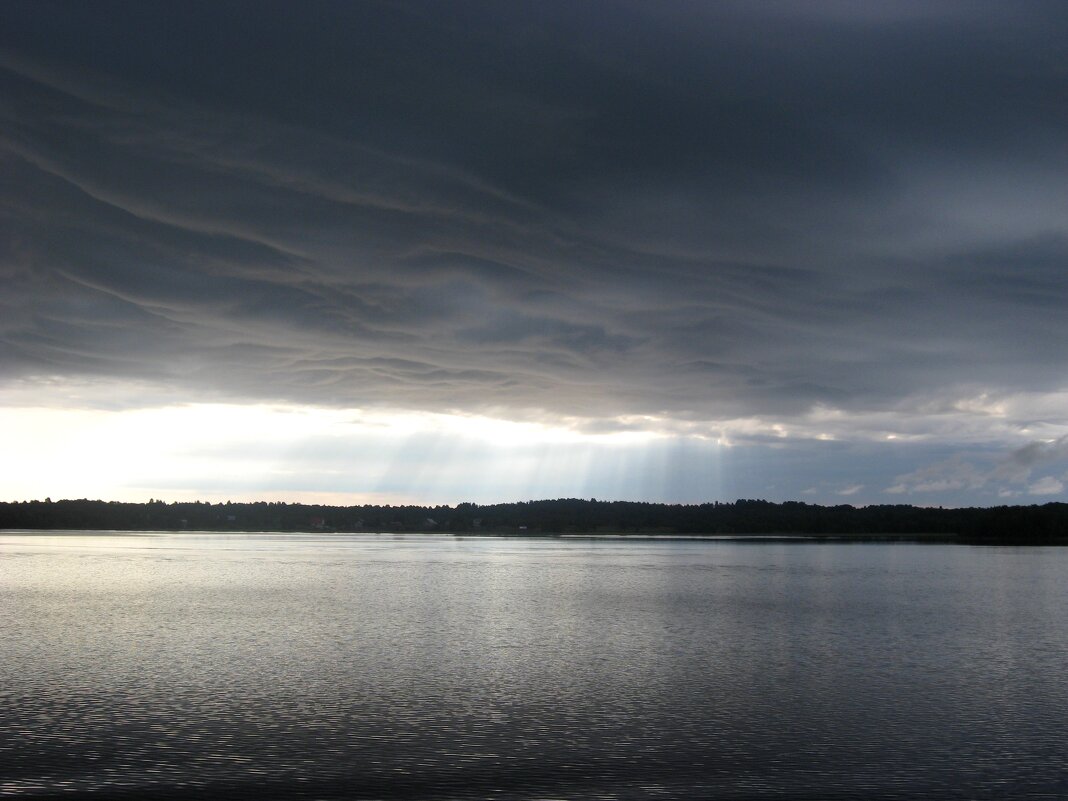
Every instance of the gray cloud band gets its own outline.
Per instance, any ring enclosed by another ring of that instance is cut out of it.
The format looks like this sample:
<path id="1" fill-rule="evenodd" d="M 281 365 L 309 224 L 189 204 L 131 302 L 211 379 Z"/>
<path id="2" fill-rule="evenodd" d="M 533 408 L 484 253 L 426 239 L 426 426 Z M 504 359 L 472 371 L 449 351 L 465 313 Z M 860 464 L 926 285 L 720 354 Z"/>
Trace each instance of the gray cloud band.
<path id="1" fill-rule="evenodd" d="M 593 417 L 652 414 L 697 422 L 742 416 L 799 417 L 820 406 L 862 414 L 941 394 L 1060 389 L 1068 366 L 1068 204 L 1063 65 L 1068 29 L 1063 4 L 973 13 L 934 3 L 876 15 L 834 4 L 748 5 L 614 4 L 608 21 L 593 5 L 460 4 L 450 9 L 401 4 L 369 12 L 338 5 L 324 25 L 287 8 L 249 20 L 225 3 L 212 11 L 63 6 L 11 3 L 4 7 L 0 157 L 4 178 L 0 207 L 0 367 L 5 378 L 61 375 L 143 380 L 170 386 L 181 396 Z M 193 33 L 213 31 L 198 51 Z"/>

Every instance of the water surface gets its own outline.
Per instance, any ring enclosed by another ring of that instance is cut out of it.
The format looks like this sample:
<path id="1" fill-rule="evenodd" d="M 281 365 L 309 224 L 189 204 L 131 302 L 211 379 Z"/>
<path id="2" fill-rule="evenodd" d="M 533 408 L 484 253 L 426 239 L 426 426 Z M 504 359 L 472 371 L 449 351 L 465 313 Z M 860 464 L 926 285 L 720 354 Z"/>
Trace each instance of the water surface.
<path id="1" fill-rule="evenodd" d="M 446 799 L 1068 798 L 1068 548 L 975 548 L 945 545 L 460 538 L 446 536 L 0 533 L 0 795 L 15 797 L 104 797 Z"/>

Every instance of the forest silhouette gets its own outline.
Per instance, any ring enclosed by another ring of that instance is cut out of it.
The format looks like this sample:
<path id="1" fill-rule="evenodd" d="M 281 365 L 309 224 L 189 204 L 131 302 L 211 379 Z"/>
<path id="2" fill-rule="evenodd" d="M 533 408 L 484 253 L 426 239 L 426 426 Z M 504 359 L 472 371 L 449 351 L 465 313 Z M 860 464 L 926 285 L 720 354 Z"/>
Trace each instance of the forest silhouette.
<path id="1" fill-rule="evenodd" d="M 316 532 L 446 532 L 455 534 L 536 536 L 578 534 L 725 536 L 775 535 L 859 539 L 894 539 L 1002 544 L 1068 544 L 1068 504 L 958 508 L 935 508 L 906 505 L 824 506 L 794 501 L 781 503 L 750 499 L 687 505 L 583 499 L 562 499 L 490 504 L 460 503 L 454 506 L 379 505 L 333 506 L 278 502 L 226 503 L 148 501 L 143 503 L 47 499 L 43 501 L 0 502 L 0 529 L 21 529 Z"/>

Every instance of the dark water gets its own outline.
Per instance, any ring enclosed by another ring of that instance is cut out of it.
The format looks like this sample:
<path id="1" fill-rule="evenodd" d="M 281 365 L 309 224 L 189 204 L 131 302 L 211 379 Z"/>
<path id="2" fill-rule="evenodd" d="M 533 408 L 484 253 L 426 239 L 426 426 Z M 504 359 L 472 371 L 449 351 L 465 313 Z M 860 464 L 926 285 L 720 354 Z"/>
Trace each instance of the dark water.
<path id="1" fill-rule="evenodd" d="M 2 535 L 0 539 L 0 795 L 15 797 L 466 799 L 1068 798 L 1068 549 L 974 548 L 936 545 L 469 539 L 443 537 L 230 535 Z"/>

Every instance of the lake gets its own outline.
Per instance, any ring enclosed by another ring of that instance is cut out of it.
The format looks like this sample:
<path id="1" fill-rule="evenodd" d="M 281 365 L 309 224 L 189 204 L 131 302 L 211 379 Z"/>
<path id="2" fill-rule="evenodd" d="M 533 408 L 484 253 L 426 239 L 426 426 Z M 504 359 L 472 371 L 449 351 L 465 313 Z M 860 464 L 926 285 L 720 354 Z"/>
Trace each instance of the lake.
<path id="1" fill-rule="evenodd" d="M 457 538 L 447 536 L 0 532 L 0 795 L 17 798 L 600 799 L 1068 798 L 1068 549 L 972 547 L 952 545 L 571 539 Z"/>

